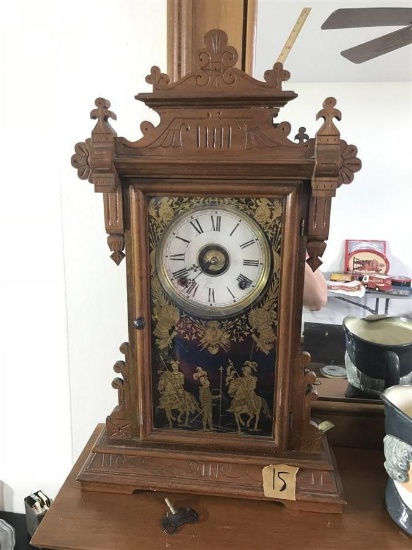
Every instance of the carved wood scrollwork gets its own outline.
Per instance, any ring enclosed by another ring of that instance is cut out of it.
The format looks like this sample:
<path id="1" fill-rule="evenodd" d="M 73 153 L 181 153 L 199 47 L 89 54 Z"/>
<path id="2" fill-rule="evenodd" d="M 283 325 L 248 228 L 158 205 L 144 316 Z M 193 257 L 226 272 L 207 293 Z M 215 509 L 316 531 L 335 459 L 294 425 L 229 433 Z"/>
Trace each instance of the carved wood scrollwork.
<path id="1" fill-rule="evenodd" d="M 311 421 L 311 408 L 314 401 L 318 399 L 318 394 L 316 390 L 316 382 L 317 378 L 315 373 L 305 366 L 310 362 L 310 355 L 306 352 L 301 352 L 296 359 L 297 369 L 302 374 L 300 378 L 300 395 L 297 391 L 294 396 L 298 404 L 294 408 L 294 413 L 293 424 L 303 425 L 303 430 L 299 433 L 292 428 L 292 448 L 313 452 L 319 452 L 322 442 L 322 436 L 315 423 Z"/>
<path id="2" fill-rule="evenodd" d="M 145 93 L 137 94 L 136 99 L 142 100 L 151 107 L 162 105 L 166 106 L 183 104 L 188 107 L 193 106 L 201 106 L 207 103 L 211 106 L 221 107 L 238 105 L 245 107 L 250 105 L 275 108 L 274 115 L 290 100 L 298 96 L 292 91 L 282 91 L 282 84 L 290 78 L 290 73 L 283 69 L 282 63 L 275 63 L 272 69 L 265 72 L 264 81 L 259 81 L 235 67 L 238 56 L 236 49 L 229 45 L 227 35 L 223 30 L 215 29 L 208 32 L 204 38 L 205 47 L 199 51 L 197 58 L 194 62 L 194 71 L 174 82 L 156 66 L 152 67 L 151 72 L 146 78 L 147 82 L 153 86 L 153 92 L 149 94 Z M 202 98 L 202 93 L 208 94 Z"/>
<path id="3" fill-rule="evenodd" d="M 316 134 L 315 143 L 315 154 L 316 160 L 314 174 L 312 178 L 312 193 L 310 204 L 307 237 L 308 235 L 307 249 L 309 257 L 307 262 L 314 271 L 323 263 L 321 259 L 326 247 L 326 241 L 328 237 L 331 206 L 331 199 L 335 196 L 336 190 L 342 183 L 350 183 L 354 177 L 354 173 L 361 169 L 361 161 L 357 157 L 357 148 L 340 139 L 340 134 L 334 123 L 334 119 L 341 120 L 341 112 L 335 108 L 337 99 L 330 97 L 323 102 L 323 108 L 317 115 L 316 119 L 323 118 L 324 122 Z"/>
<path id="4" fill-rule="evenodd" d="M 103 192 L 105 224 L 108 235 L 108 245 L 112 252 L 111 257 L 117 266 L 125 256 L 123 251 L 125 246 L 122 199 L 122 187 L 114 163 L 115 146 L 117 134 L 108 122 L 109 117 L 116 120 L 116 114 L 109 110 L 110 102 L 102 97 L 95 100 L 96 108 L 91 111 L 90 118 L 97 120 L 96 127 L 92 130 L 91 137 L 75 145 L 75 153 L 72 157 L 71 162 L 72 166 L 76 168 L 80 179 L 85 179 L 94 184 L 96 192 Z"/>
<path id="5" fill-rule="evenodd" d="M 125 356 L 125 361 L 117 361 L 113 367 L 114 371 L 122 376 L 114 379 L 111 386 L 118 391 L 118 405 L 106 420 L 106 425 L 108 437 L 112 440 L 127 440 L 133 437 L 132 422 L 130 376 L 129 343 L 124 343 L 120 346 L 120 350 Z"/>

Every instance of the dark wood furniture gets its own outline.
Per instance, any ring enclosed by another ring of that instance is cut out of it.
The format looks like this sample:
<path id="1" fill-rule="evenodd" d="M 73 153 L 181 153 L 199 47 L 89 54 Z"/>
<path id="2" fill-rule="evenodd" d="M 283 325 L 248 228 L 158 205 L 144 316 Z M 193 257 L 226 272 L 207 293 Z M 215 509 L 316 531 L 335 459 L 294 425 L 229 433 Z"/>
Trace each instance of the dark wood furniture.
<path id="1" fill-rule="evenodd" d="M 322 550 L 406 550 L 411 548 L 411 540 L 390 518 L 385 509 L 383 496 L 387 477 L 383 467 L 383 451 L 359 449 L 336 448 L 335 451 L 348 505 L 342 515 L 292 511 L 277 503 L 271 502 L 160 492 L 137 492 L 132 495 L 98 493 L 82 491 L 76 477 L 102 427 L 99 425 L 31 540 L 34 547 L 61 550 L 152 550 L 170 548 L 182 550 L 285 550 L 306 550 L 310 548 Z M 177 507 L 193 507 L 200 515 L 200 522 L 192 525 L 186 523 L 175 535 L 166 535 L 162 530 L 161 522 L 166 512 L 165 496 Z"/>

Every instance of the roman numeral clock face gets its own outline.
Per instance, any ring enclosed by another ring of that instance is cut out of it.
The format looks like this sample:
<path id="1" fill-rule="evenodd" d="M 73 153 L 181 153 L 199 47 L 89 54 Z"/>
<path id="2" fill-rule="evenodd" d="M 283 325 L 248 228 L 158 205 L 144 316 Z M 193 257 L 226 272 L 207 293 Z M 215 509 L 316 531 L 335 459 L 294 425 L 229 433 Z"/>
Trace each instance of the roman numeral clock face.
<path id="1" fill-rule="evenodd" d="M 183 310 L 193 315 L 209 318 L 229 317 L 250 307 L 261 294 L 268 280 L 271 265 L 269 244 L 261 228 L 250 216 L 236 208 L 222 205 L 192 208 L 178 216 L 167 226 L 156 250 L 156 269 L 163 287 L 171 299 Z"/>

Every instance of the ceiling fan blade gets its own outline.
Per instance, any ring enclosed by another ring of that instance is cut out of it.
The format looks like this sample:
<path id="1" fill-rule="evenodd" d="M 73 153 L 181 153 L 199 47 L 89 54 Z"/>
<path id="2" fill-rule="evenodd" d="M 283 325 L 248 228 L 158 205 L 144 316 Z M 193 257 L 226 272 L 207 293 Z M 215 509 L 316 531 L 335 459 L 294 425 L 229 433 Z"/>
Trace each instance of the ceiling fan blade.
<path id="1" fill-rule="evenodd" d="M 412 43 L 412 26 L 409 26 L 364 43 L 349 49 L 342 51 L 341 55 L 354 63 L 358 64 L 380 56 Z"/>
<path id="2" fill-rule="evenodd" d="M 321 29 L 325 30 L 330 29 L 357 28 L 364 27 L 387 26 L 399 26 L 410 25 L 412 22 L 412 8 L 345 8 L 334 11 L 322 25 Z"/>

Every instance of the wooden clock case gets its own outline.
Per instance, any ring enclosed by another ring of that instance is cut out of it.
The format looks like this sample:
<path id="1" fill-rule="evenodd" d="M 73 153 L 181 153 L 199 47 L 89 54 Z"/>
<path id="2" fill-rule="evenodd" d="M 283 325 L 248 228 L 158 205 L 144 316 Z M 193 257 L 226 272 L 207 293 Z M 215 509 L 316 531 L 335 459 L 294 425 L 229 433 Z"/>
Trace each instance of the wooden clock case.
<path id="1" fill-rule="evenodd" d="M 159 113 L 160 121 L 156 127 L 145 121 L 141 126 L 143 137 L 134 143 L 117 136 L 108 120 L 116 118 L 107 100 L 98 98 L 90 117 L 98 121 L 89 139 L 76 145 L 72 163 L 81 179 L 88 179 L 104 199 L 106 229 L 112 259 L 118 264 L 126 256 L 127 274 L 129 341 L 120 347 L 125 359 L 116 363 L 113 369 L 120 375 L 112 382 L 118 393 L 118 405 L 107 418 L 105 426 L 78 476 L 83 490 L 130 493 L 136 490 L 167 490 L 280 501 L 293 508 L 318 511 L 341 512 L 345 501 L 333 456 L 322 428 L 311 416 L 311 404 L 316 398 L 316 376 L 305 367 L 311 357 L 301 350 L 300 335 L 305 260 L 315 271 L 320 265 L 328 236 L 331 200 L 341 183 L 350 183 L 360 166 L 356 148 L 342 140 L 333 120 L 341 117 L 334 98 L 327 98 L 316 117 L 323 121 L 315 137 L 310 138 L 301 127 L 294 140 L 290 139 L 291 125 L 287 122 L 277 122 L 279 109 L 298 96 L 281 88 L 290 75 L 278 62 L 259 81 L 234 67 L 238 56 L 222 30 L 212 30 L 205 35 L 205 48 L 199 52 L 197 69 L 174 83 L 155 66 L 146 80 L 153 85 L 153 93 L 142 93 L 135 97 Z M 221 433 L 203 430 L 189 431 L 176 426 L 155 426 L 153 416 L 152 321 L 148 234 L 148 205 L 149 197 L 181 197 L 276 198 L 283 205 L 282 230 L 278 269 L 280 282 L 275 306 L 276 328 L 272 436 L 264 438 L 258 434 Z M 281 464 L 298 468 L 294 497 L 290 500 L 264 495 L 261 469 Z"/>

